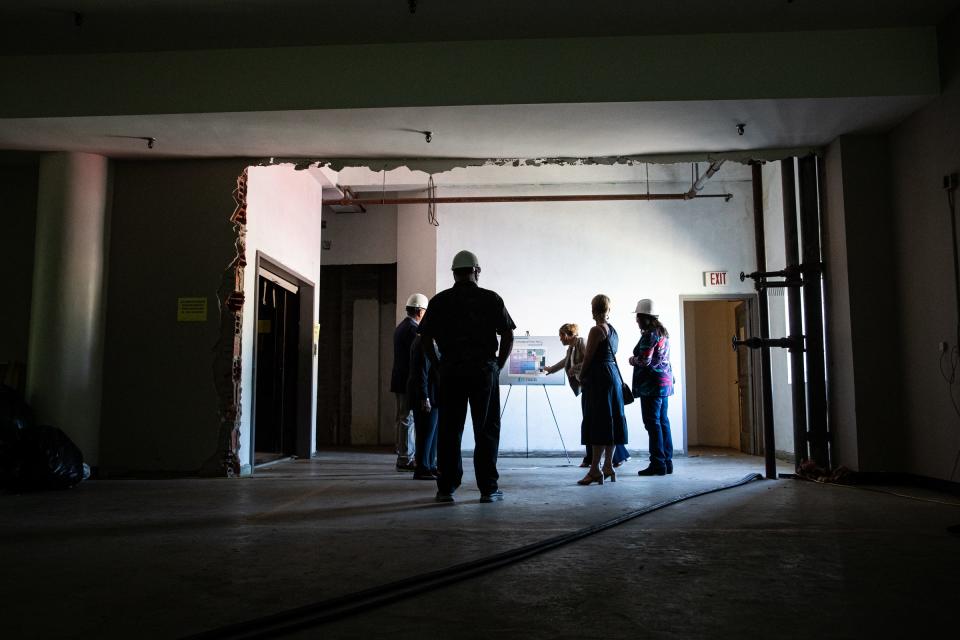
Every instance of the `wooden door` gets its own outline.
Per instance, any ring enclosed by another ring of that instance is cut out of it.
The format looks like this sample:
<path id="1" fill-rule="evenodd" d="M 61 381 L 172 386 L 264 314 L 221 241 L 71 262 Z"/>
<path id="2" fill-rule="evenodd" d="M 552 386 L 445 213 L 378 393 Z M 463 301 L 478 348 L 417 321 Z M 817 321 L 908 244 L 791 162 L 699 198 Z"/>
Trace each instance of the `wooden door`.
<path id="1" fill-rule="evenodd" d="M 756 443 L 755 430 L 755 415 L 753 397 L 752 362 L 751 350 L 743 347 L 736 350 L 737 358 L 737 377 L 736 384 L 738 389 L 740 434 L 740 451 L 752 455 L 758 455 L 762 453 Z M 749 324 L 748 305 L 744 302 L 739 302 L 734 306 L 736 336 L 741 340 L 746 339 L 750 334 L 748 330 Z"/>

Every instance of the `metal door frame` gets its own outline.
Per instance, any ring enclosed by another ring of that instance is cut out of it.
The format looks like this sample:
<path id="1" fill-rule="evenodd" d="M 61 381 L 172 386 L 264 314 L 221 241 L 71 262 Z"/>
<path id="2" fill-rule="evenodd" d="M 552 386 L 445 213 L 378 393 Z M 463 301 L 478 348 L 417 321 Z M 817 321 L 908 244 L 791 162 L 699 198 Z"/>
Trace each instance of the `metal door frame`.
<path id="1" fill-rule="evenodd" d="M 255 292 L 259 287 L 259 279 L 263 270 L 298 287 L 299 309 L 298 361 L 295 370 L 297 378 L 297 395 L 296 410 L 297 431 L 296 456 L 309 459 L 313 454 L 312 445 L 314 426 L 311 422 L 313 387 L 313 376 L 315 357 L 313 346 L 313 309 L 316 292 L 314 282 L 286 267 L 281 262 L 258 250 L 256 254 L 253 274 L 255 281 Z M 251 385 L 249 451 L 247 455 L 248 463 L 251 473 L 255 472 L 255 451 L 257 368 L 256 334 L 259 318 L 259 305 L 254 302 L 254 309 L 252 351 L 252 381 Z"/>

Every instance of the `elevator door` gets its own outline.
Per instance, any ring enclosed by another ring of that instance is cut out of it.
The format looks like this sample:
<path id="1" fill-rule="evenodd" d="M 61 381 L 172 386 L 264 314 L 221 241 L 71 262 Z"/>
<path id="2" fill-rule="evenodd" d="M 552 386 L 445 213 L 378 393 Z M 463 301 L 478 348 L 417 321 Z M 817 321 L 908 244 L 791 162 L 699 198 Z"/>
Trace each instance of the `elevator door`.
<path id="1" fill-rule="evenodd" d="M 294 455 L 297 450 L 297 385 L 300 302 L 297 286 L 262 270 L 258 277 L 258 300 L 257 333 L 255 360 L 256 380 L 254 439 L 254 464 L 258 465 Z"/>

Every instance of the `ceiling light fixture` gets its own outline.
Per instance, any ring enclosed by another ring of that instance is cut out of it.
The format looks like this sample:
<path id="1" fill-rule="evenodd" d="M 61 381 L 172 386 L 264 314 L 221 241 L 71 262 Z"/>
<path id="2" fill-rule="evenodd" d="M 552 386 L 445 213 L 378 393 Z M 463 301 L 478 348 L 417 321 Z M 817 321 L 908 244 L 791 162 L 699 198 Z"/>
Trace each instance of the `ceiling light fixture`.
<path id="1" fill-rule="evenodd" d="M 116 135 L 108 135 L 107 137 L 119 138 L 137 140 L 142 140 L 146 142 L 148 149 L 153 149 L 157 141 L 156 137 L 144 136 Z"/>
<path id="2" fill-rule="evenodd" d="M 428 130 L 421 130 L 409 128 L 402 128 L 396 130 L 400 131 L 412 133 L 416 133 L 424 136 L 426 142 L 429 143 L 432 141 L 432 132 Z"/>

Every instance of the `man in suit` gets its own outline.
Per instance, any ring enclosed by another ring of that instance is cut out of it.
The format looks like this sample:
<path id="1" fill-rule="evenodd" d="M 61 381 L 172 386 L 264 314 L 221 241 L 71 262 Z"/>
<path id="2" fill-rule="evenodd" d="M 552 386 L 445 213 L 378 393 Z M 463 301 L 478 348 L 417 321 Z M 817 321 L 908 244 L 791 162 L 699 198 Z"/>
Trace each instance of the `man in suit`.
<path id="1" fill-rule="evenodd" d="M 396 396 L 396 417 L 395 422 L 397 459 L 396 464 L 396 471 L 415 471 L 415 445 L 414 422 L 407 392 L 407 387 L 410 370 L 410 349 L 418 331 L 419 322 L 423 318 L 428 302 L 426 296 L 419 293 L 410 295 L 406 302 L 406 316 L 397 326 L 394 333 L 394 357 L 390 390 Z"/>

